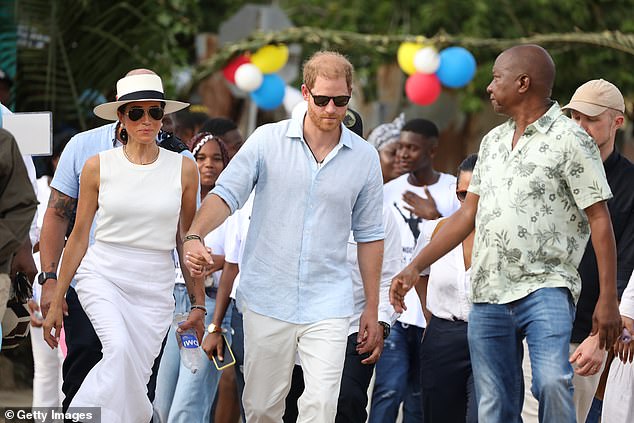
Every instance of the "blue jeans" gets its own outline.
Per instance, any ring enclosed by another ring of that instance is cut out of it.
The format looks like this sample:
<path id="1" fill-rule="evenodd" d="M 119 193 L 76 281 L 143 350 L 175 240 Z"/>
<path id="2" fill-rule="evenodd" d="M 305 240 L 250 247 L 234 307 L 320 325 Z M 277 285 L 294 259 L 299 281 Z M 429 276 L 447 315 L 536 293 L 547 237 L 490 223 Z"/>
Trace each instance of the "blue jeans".
<path id="1" fill-rule="evenodd" d="M 167 338 L 167 342 L 159 368 L 154 406 L 154 422 L 172 422 L 177 423 L 184 422 L 201 423 L 210 421 L 211 408 L 216 394 L 221 374 L 207 357 L 202 353 L 202 364 L 199 370 L 194 374 L 180 363 L 180 353 L 173 328 L 170 328 Z M 185 313 L 189 311 L 191 305 L 184 284 L 175 284 L 174 295 L 176 304 L 175 313 Z M 211 322 L 215 305 L 215 298 L 206 297 L 206 305 L 208 312 L 205 323 L 207 327 Z M 230 328 L 231 313 L 229 309 L 222 323 L 222 328 Z M 231 343 L 231 334 L 229 330 L 226 334 L 227 338 Z"/>
<path id="2" fill-rule="evenodd" d="M 246 420 L 242 399 L 245 384 L 243 371 L 244 365 L 244 343 L 243 320 L 243 314 L 237 309 L 236 301 L 232 299 L 229 308 L 231 311 L 231 325 L 233 337 L 231 346 L 237 363 L 232 367 L 235 369 L 236 379 L 236 384 L 242 420 L 244 423 Z"/>
<path id="3" fill-rule="evenodd" d="M 384 342 L 384 350 L 375 367 L 376 376 L 369 418 L 369 423 L 390 423 L 396 421 L 401 402 L 404 402 L 403 409 L 403 423 L 419 423 L 423 421 L 419 363 L 421 342 L 424 329 L 413 325 L 408 325 L 397 321 L 392 328 L 389 336 Z"/>
<path id="4" fill-rule="evenodd" d="M 575 423 L 576 419 L 573 402 L 572 367 L 568 361 L 569 351 L 569 342 L 575 310 L 570 292 L 565 288 L 542 288 L 519 300 L 506 304 L 477 303 L 473 305 L 468 324 L 468 336 L 478 407 L 479 421 L 489 423 L 520 423 L 524 392 L 524 385 L 522 372 L 523 338 L 527 340 L 533 376 L 531 391 L 539 403 L 539 422 Z"/>

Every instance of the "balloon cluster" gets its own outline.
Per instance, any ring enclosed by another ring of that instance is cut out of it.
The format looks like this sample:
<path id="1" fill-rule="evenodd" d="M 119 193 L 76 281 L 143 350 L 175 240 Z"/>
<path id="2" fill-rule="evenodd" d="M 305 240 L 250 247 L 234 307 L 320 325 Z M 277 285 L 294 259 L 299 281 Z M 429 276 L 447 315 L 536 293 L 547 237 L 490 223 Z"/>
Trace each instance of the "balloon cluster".
<path id="1" fill-rule="evenodd" d="M 476 73 L 476 61 L 472 54 L 464 48 L 455 46 L 446 48 L 439 53 L 432 47 L 410 42 L 404 42 L 399 47 L 397 53 L 397 61 L 402 70 L 409 75 L 405 85 L 405 92 L 410 101 L 419 105 L 429 105 L 436 101 L 441 92 L 441 85 L 452 88 L 459 88 L 468 84 Z"/>
<path id="2" fill-rule="evenodd" d="M 241 55 L 234 58 L 223 68 L 223 74 L 227 80 L 242 90 L 250 93 L 251 98 L 259 108 L 267 110 L 274 110 L 282 104 L 285 93 L 285 83 L 281 77 L 275 73 L 283 67 L 288 60 L 289 50 L 285 44 L 263 46 L 251 55 Z"/>

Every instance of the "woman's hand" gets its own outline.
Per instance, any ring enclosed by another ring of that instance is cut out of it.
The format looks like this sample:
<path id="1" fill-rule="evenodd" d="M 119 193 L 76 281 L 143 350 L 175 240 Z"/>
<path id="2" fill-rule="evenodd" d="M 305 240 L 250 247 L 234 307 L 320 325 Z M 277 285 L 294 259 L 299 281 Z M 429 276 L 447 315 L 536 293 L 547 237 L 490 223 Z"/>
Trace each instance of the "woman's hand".
<path id="1" fill-rule="evenodd" d="M 625 340 L 623 335 L 620 337 L 614 346 L 614 350 L 615 356 L 618 356 L 620 360 L 624 363 L 630 362 L 631 363 L 634 359 L 634 340 L 631 339 L 632 334 L 634 334 L 634 319 L 625 316 L 621 316 L 624 332 L 627 330 L 630 335 L 629 341 Z"/>
<path id="2" fill-rule="evenodd" d="M 63 311 L 61 303 L 56 301 L 51 304 L 43 324 L 43 334 L 45 342 L 53 349 L 57 347 L 59 343 L 59 340 L 63 323 Z M 54 335 L 52 332 L 54 329 Z"/>

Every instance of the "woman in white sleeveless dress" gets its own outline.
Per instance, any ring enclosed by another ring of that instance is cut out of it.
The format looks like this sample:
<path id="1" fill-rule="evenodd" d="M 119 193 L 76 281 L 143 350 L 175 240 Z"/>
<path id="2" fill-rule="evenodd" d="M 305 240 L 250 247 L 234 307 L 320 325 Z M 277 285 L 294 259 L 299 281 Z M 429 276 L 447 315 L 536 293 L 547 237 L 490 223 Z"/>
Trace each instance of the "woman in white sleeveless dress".
<path id="1" fill-rule="evenodd" d="M 178 154 L 159 147 L 156 142 L 163 115 L 182 109 L 189 104 L 164 99 L 161 78 L 154 74 L 133 74 L 120 79 L 117 84 L 117 101 L 95 107 L 95 115 L 110 120 L 119 120 L 124 129 L 121 137 L 125 143 L 124 147 L 111 149 L 89 159 L 82 170 L 75 226 L 66 246 L 54 299 L 44 324 L 44 338 L 51 347 L 57 346 L 62 320 L 64 295 L 74 275 L 77 282 L 76 290 L 83 308 L 90 319 L 103 346 L 103 358 L 88 374 L 71 403 L 70 407 L 100 407 L 102 422 L 147 423 L 153 414 L 146 387 L 151 374 L 151 369 L 171 322 L 174 303 L 172 294 L 175 276 L 171 250 L 175 247 L 178 225 L 188 229 L 195 212 L 198 179 L 196 163 Z M 91 226 L 96 213 L 95 243 L 88 248 Z"/>

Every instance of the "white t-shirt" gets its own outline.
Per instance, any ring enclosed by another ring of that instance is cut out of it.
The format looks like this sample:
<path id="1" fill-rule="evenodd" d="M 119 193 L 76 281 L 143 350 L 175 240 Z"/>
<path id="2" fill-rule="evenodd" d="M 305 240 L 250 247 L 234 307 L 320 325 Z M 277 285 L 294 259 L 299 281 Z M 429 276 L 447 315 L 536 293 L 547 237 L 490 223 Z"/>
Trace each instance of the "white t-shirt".
<path id="1" fill-rule="evenodd" d="M 383 259 L 380 284 L 380 290 L 378 314 L 378 320 L 393 325 L 398 316 L 389 301 L 389 290 L 392 278 L 401 270 L 402 260 L 401 240 L 396 221 L 392 213 L 385 209 L 383 211 L 383 222 L 385 234 Z M 351 277 L 353 285 L 354 313 L 350 318 L 350 322 L 349 335 L 359 331 L 359 320 L 366 303 L 364 287 L 358 264 L 357 251 L 357 244 L 354 240 L 353 234 L 351 233 L 348 241 L 347 256 L 347 261 L 351 268 Z"/>
<path id="2" fill-rule="evenodd" d="M 403 260 L 402 268 L 411 261 L 413 252 L 416 245 L 416 239 L 410 226 L 406 219 L 421 231 L 426 220 L 421 219 L 416 226 L 416 218 L 405 208 L 408 204 L 403 201 L 402 196 L 406 191 L 410 191 L 426 199 L 424 187 L 414 186 L 408 182 L 408 173 L 391 181 L 384 185 L 384 208 L 392 211 L 396 219 L 401 237 Z M 456 196 L 456 178 L 452 175 L 440 173 L 438 181 L 434 184 L 427 187 L 436 204 L 438 211 L 445 217 L 451 215 L 461 206 Z M 426 324 L 418 296 L 412 288 L 404 298 L 407 309 L 398 320 L 403 323 L 425 328 Z"/>
<path id="3" fill-rule="evenodd" d="M 242 265 L 247 234 L 249 227 L 255 194 L 255 191 L 252 191 L 244 206 L 228 218 L 226 222 L 227 224 L 225 236 L 225 261 L 236 264 L 240 268 Z M 235 300 L 237 290 L 239 283 L 240 275 L 239 272 L 234 281 L 230 296 Z"/>
<path id="4" fill-rule="evenodd" d="M 471 269 L 465 269 L 463 247 L 459 245 L 439 259 L 421 273 L 421 275 L 429 275 L 426 300 L 427 306 L 434 316 L 448 320 L 457 320 L 468 321 L 468 317 L 471 307 L 470 296 L 470 277 Z M 434 231 L 440 220 L 436 220 L 425 225 L 420 235 L 413 256 L 417 255 L 430 241 Z"/>

